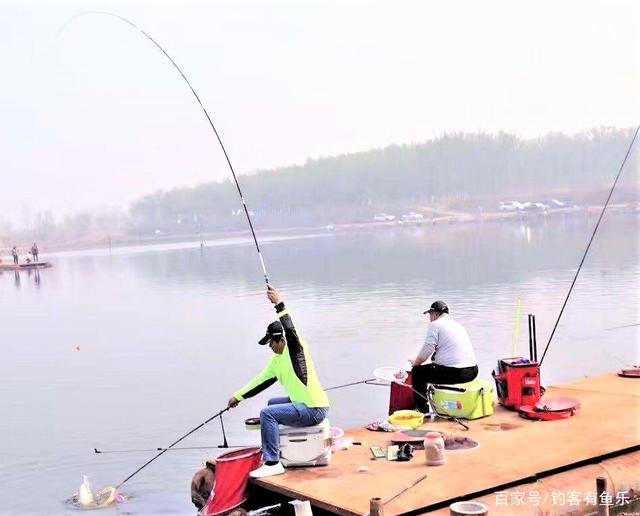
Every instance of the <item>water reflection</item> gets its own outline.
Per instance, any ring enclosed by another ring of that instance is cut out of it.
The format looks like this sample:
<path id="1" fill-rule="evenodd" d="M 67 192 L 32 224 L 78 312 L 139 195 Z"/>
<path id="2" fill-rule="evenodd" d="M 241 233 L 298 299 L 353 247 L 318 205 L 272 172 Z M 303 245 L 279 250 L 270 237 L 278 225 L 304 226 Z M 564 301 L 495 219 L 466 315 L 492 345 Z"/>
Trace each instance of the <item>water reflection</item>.
<path id="1" fill-rule="evenodd" d="M 33 278 L 34 283 L 39 289 L 40 285 L 40 272 L 37 268 L 33 270 L 29 270 L 27 271 L 29 278 Z"/>
<path id="2" fill-rule="evenodd" d="M 547 221 L 542 219 L 535 225 L 483 224 L 481 233 L 476 225 L 428 226 L 357 232 L 350 234 L 334 234 L 329 238 L 267 243 L 262 246 L 270 276 L 292 282 L 359 291 L 373 289 L 392 282 L 401 285 L 429 286 L 433 290 L 442 291 L 532 279 L 545 271 L 554 270 L 564 275 L 577 267 L 592 227 L 584 220 L 580 226 L 567 227 L 562 220 Z M 131 256 L 137 275 L 156 284 L 168 285 L 201 284 L 205 282 L 241 285 L 260 277 L 257 258 L 252 247 L 248 245 L 233 247 L 205 247 L 198 252 L 178 251 Z M 592 249 L 591 260 L 605 260 L 610 267 L 628 269 L 637 263 L 637 248 L 628 244 L 628 233 L 602 232 L 597 249 Z"/>
<path id="3" fill-rule="evenodd" d="M 37 288 L 41 288 L 41 280 L 40 271 L 37 269 L 27 269 L 26 271 L 22 271 L 16 270 L 13 271 L 14 279 L 14 285 L 16 289 L 20 290 L 23 286 L 21 276 L 22 273 L 26 272 L 28 279 L 33 281 L 33 283 Z"/>

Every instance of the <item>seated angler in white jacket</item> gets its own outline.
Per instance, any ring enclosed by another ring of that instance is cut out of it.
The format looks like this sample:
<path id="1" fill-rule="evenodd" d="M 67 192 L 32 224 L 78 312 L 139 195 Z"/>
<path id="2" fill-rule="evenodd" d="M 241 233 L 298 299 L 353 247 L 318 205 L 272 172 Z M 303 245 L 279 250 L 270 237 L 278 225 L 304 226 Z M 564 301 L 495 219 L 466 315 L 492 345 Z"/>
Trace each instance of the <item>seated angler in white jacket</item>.
<path id="1" fill-rule="evenodd" d="M 469 336 L 464 327 L 449 314 L 449 309 L 446 303 L 442 301 L 436 301 L 423 313 L 429 315 L 430 323 L 425 340 L 415 359 L 410 360 L 412 367 L 412 385 L 415 390 L 425 395 L 427 384 L 456 384 L 470 382 L 478 376 L 478 370 L 475 353 Z M 414 398 L 418 410 L 425 412 L 429 411 L 426 400 L 414 393 Z M 430 362 L 425 364 L 429 358 Z"/>

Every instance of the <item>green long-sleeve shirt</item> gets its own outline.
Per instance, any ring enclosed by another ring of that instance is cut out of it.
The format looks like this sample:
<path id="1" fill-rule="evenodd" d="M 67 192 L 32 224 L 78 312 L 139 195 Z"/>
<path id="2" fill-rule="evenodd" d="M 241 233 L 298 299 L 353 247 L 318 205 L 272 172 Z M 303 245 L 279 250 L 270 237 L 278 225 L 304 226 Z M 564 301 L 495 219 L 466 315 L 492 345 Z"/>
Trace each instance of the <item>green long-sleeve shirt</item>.
<path id="1" fill-rule="evenodd" d="M 302 403 L 309 407 L 329 407 L 328 398 L 319 381 L 311 355 L 306 342 L 299 338 L 291 317 L 282 302 L 275 307 L 279 319 L 284 329 L 286 344 L 282 354 L 274 354 L 265 369 L 250 381 L 242 388 L 233 394 L 236 399 L 240 400 L 254 396 L 277 381 L 281 383 L 293 403 Z"/>

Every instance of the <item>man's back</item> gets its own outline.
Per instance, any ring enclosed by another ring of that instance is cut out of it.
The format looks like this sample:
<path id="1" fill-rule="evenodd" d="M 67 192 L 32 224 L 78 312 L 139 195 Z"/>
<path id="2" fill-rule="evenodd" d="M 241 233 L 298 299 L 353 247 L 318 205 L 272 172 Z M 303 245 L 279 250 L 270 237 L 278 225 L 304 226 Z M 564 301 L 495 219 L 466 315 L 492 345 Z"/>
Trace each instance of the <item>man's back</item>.
<path id="1" fill-rule="evenodd" d="M 432 357 L 432 362 L 441 365 L 460 368 L 473 366 L 477 364 L 475 354 L 468 333 L 462 325 L 453 319 L 452 315 L 446 314 L 441 314 L 443 315 L 431 323 L 425 341 L 425 345 L 431 344 L 435 347 L 435 351 Z"/>

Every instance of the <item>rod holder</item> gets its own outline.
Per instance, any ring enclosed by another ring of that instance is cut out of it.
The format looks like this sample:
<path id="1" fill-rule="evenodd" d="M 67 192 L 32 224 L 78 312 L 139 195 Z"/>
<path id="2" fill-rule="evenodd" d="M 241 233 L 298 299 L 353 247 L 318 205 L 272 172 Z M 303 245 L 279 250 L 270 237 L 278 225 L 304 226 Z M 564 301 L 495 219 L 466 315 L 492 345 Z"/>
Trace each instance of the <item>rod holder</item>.
<path id="1" fill-rule="evenodd" d="M 380 497 L 370 498 L 370 513 L 369 511 L 370 516 L 384 516 L 384 505 Z"/>
<path id="2" fill-rule="evenodd" d="M 609 506 L 604 504 L 603 503 L 604 495 L 607 490 L 607 479 L 604 477 L 597 477 L 596 480 L 597 502 L 597 516 L 609 516 Z"/>
<path id="3" fill-rule="evenodd" d="M 536 323 L 534 314 L 528 314 L 529 345 L 529 357 L 532 362 L 538 362 L 537 344 Z"/>
<path id="4" fill-rule="evenodd" d="M 533 358 L 532 360 L 536 362 L 538 361 L 537 343 L 537 339 L 536 322 L 535 315 L 532 314 L 533 340 Z"/>
<path id="5" fill-rule="evenodd" d="M 533 360 L 533 334 L 532 329 L 533 331 L 532 324 L 532 314 L 528 314 L 528 324 L 529 346 L 529 355 L 531 360 Z"/>

